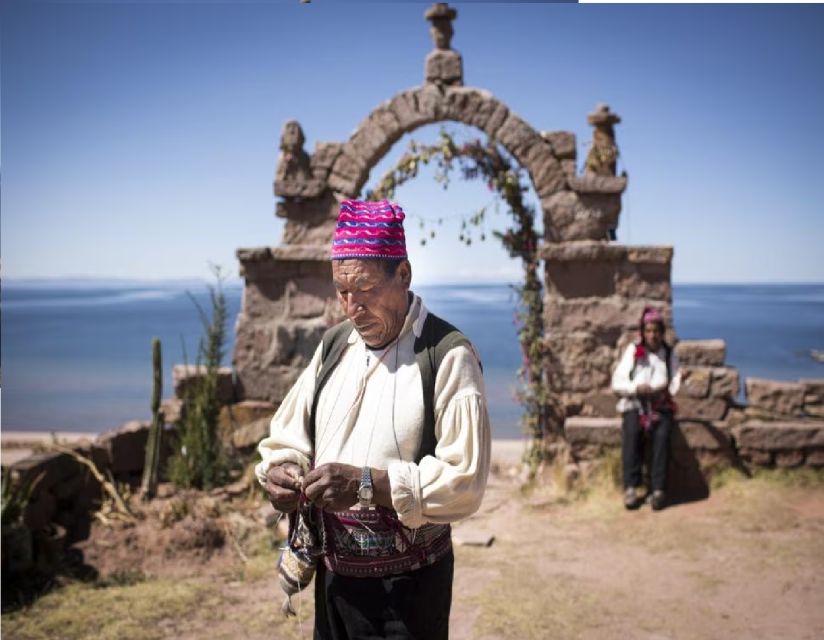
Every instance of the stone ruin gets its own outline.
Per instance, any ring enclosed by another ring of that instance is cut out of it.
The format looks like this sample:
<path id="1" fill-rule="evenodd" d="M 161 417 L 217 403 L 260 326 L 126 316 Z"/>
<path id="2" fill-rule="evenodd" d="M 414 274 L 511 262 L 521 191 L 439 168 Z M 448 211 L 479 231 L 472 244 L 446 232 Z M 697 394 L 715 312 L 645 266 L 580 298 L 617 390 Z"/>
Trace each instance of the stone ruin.
<path id="1" fill-rule="evenodd" d="M 309 360 L 324 331 L 341 317 L 334 293 L 328 253 L 340 200 L 359 196 L 372 169 L 402 135 L 434 122 L 455 121 L 476 127 L 505 147 L 527 172 L 540 200 L 545 231 L 540 256 L 545 262 L 544 335 L 551 392 L 560 399 L 567 415 L 563 435 L 576 461 L 588 461 L 620 445 L 620 424 L 610 386 L 611 373 L 624 347 L 634 338 L 642 308 L 650 303 L 660 309 L 672 327 L 671 246 L 625 246 L 614 241 L 627 175 L 615 175 L 618 152 L 614 127 L 621 119 L 603 104 L 587 117 L 595 131 L 583 174 L 577 173 L 577 137 L 566 131 L 537 131 L 485 89 L 464 86 L 462 56 L 450 47 L 456 10 L 438 2 L 426 11 L 435 47 L 425 59 L 424 84 L 401 92 L 375 108 L 345 141 L 317 143 L 311 155 L 305 149 L 305 134 L 297 121 L 283 125 L 274 186 L 277 215 L 287 220 L 280 246 L 237 249 L 245 285 L 241 310 L 237 319 L 233 369 L 222 369 L 220 430 L 225 445 L 250 452 L 267 431 L 269 419 Z M 738 404 L 740 384 L 738 370 L 725 364 L 726 348 L 722 340 L 678 341 L 675 349 L 689 374 L 677 399 L 680 421 L 674 432 L 670 486 L 680 486 L 692 497 L 708 493 L 702 470 L 707 465 L 824 466 L 824 379 L 792 383 L 755 379 L 745 381 L 748 406 Z M 69 539 L 83 537 L 84 517 L 100 488 L 66 453 L 39 453 L 12 464 L 13 480 L 45 473 L 25 517 L 33 527 L 56 521 L 69 530 Z M 119 481 L 139 483 L 149 423 L 132 422 L 79 448 Z M 178 420 L 186 381 L 203 372 L 175 366 L 175 398 L 163 401 L 167 423 Z"/>

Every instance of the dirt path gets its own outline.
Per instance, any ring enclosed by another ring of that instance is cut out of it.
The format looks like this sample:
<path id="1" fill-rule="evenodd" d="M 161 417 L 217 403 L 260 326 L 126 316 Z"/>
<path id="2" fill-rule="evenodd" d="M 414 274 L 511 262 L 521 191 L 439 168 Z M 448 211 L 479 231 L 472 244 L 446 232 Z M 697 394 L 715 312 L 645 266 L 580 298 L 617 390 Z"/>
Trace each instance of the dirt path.
<path id="1" fill-rule="evenodd" d="M 819 488 L 795 489 L 756 480 L 735 483 L 714 493 L 708 501 L 682 505 L 656 513 L 646 508 L 634 513 L 623 510 L 618 495 L 598 494 L 581 503 L 563 506 L 534 497 L 525 501 L 511 500 L 512 488 L 494 481 L 481 514 L 464 525 L 495 532 L 496 541 L 490 549 L 459 549 L 453 636 L 457 638 L 648 638 L 822 638 L 824 629 L 824 491 Z"/>
<path id="2" fill-rule="evenodd" d="M 824 485 L 819 481 L 793 487 L 774 477 L 730 481 L 705 501 L 676 506 L 655 514 L 646 507 L 637 512 L 625 512 L 616 491 L 599 490 L 582 499 L 565 500 L 540 489 L 525 496 L 514 481 L 498 476 L 492 479 L 480 513 L 455 527 L 455 539 L 472 539 L 494 534 L 494 543 L 488 547 L 456 545 L 456 573 L 451 631 L 452 639 L 545 638 L 677 640 L 746 637 L 808 639 L 824 637 Z M 311 638 L 311 589 L 298 601 L 304 621 L 284 620 L 278 610 L 282 599 L 273 574 L 274 553 L 246 549 L 244 562 L 228 543 L 223 553 L 205 562 L 169 557 L 165 565 L 154 562 L 150 578 L 136 583 L 99 589 L 75 585 L 44 596 L 30 610 L 3 616 L 3 634 L 9 638 L 267 638 Z M 81 601 L 90 610 L 77 609 Z"/>

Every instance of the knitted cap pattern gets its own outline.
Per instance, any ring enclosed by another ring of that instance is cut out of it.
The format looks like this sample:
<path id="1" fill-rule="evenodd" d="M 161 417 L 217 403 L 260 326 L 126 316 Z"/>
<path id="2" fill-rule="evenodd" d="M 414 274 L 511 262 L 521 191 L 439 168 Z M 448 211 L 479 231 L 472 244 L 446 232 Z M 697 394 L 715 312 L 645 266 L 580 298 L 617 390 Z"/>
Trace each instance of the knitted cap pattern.
<path id="1" fill-rule="evenodd" d="M 331 250 L 331 260 L 354 259 L 406 259 L 407 255 L 403 222 L 405 215 L 401 207 L 386 200 L 376 202 L 353 200 L 344 200 L 341 204 Z"/>

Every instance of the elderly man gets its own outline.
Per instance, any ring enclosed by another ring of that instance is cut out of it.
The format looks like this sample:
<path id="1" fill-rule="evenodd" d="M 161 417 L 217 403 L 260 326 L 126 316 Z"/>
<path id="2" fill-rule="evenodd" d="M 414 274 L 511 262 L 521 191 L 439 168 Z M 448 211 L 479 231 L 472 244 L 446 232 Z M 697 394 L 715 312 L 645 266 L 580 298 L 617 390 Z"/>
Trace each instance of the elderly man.
<path id="1" fill-rule="evenodd" d="M 402 208 L 386 201 L 377 203 L 349 200 L 342 202 L 331 251 L 333 283 L 347 320 L 326 332 L 311 361 L 272 419 L 270 433 L 258 446 L 262 459 L 256 471 L 275 508 L 290 513 L 290 544 L 294 565 L 281 559 L 281 582 L 289 593 L 305 586 L 307 573 L 290 577 L 289 570 L 306 570 L 317 559 L 315 582 L 315 638 L 447 638 L 454 562 L 449 524 L 476 512 L 485 489 L 490 457 L 490 431 L 479 356 L 469 341 L 452 326 L 428 311 L 420 297 L 410 291 L 412 272 L 406 253 Z"/>

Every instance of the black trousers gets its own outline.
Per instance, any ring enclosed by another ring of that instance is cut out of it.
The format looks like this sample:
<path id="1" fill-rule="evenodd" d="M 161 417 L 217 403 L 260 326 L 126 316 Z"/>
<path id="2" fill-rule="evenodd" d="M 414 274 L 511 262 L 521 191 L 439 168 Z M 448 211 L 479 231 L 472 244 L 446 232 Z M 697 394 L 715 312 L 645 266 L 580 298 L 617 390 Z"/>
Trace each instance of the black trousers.
<path id="1" fill-rule="evenodd" d="M 640 426 L 639 414 L 637 410 L 623 412 L 622 439 L 622 455 L 624 488 L 640 486 L 642 479 L 642 467 L 644 460 L 644 441 L 646 436 L 651 438 L 652 457 L 650 474 L 652 491 L 664 490 L 669 452 L 670 435 L 673 423 L 673 414 L 666 412 L 660 412 L 660 419 L 647 432 Z"/>
<path id="2" fill-rule="evenodd" d="M 320 560 L 315 578 L 315 640 L 362 640 L 379 638 L 433 640 L 447 640 L 452 593 L 454 558 L 451 550 L 448 555 L 432 565 L 404 574 L 382 578 L 362 578 L 341 576 L 333 573 Z"/>

